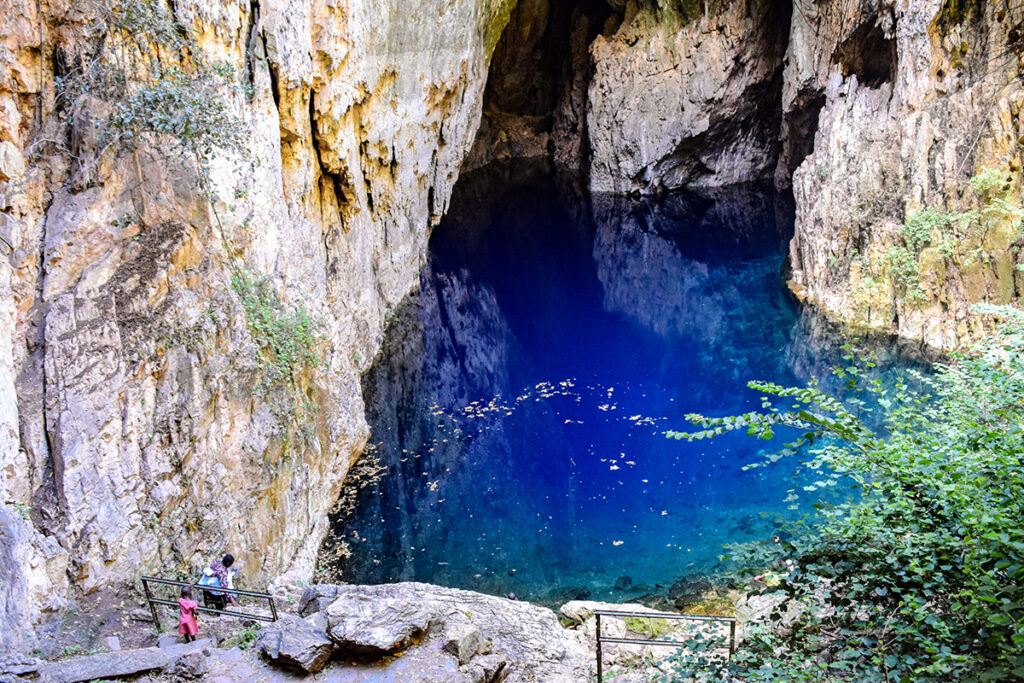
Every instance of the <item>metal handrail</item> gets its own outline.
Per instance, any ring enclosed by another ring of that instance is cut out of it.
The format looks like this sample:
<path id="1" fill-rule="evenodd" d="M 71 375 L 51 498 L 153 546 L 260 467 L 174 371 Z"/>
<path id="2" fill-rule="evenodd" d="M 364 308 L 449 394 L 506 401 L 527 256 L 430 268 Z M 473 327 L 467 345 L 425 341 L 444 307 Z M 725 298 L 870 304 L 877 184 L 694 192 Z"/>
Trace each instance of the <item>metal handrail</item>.
<path id="1" fill-rule="evenodd" d="M 201 606 L 197 606 L 196 611 L 253 619 L 258 621 L 273 622 L 279 620 L 273 596 L 267 593 L 248 591 L 233 588 L 229 589 L 221 587 L 220 592 L 267 599 L 272 616 L 228 610 L 223 610 Z M 141 579 L 152 617 L 155 625 L 158 630 L 162 629 L 156 605 L 162 605 L 177 607 L 179 603 L 152 597 L 149 584 L 152 583 L 182 587 L 186 586 L 203 591 L 214 590 L 213 586 L 202 586 L 198 583 L 177 581 L 146 576 L 142 576 Z"/>
<path id="2" fill-rule="evenodd" d="M 602 643 L 627 644 L 661 646 L 687 646 L 689 642 L 668 640 L 657 640 L 602 637 L 601 632 L 601 617 L 605 616 L 622 618 L 667 619 L 699 621 L 718 621 L 730 624 L 729 659 L 735 653 L 736 621 L 735 617 L 725 617 L 663 613 L 652 612 L 648 613 L 610 610 L 595 610 L 596 626 L 597 682 L 601 683 L 603 676 L 602 649 Z"/>

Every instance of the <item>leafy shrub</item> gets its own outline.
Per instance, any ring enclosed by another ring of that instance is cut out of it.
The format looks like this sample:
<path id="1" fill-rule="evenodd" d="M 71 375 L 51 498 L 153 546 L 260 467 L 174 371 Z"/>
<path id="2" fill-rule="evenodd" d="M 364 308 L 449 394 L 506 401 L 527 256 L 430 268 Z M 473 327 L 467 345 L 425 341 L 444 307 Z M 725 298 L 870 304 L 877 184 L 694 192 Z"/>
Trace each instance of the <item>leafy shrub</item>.
<path id="1" fill-rule="evenodd" d="M 739 429 L 759 438 L 771 438 L 778 429 L 803 433 L 781 453 L 794 456 L 804 443 L 811 446 L 809 467 L 827 471 L 826 479 L 852 484 L 854 496 L 831 504 L 820 500 L 818 513 L 786 528 L 780 543 L 747 547 L 742 556 L 754 571 L 776 566 L 783 577 L 777 591 L 782 600 L 772 611 L 770 622 L 752 628 L 744 648 L 729 664 L 704 670 L 705 680 L 716 680 L 727 672 L 749 681 L 1003 681 L 1024 677 L 1024 437 L 1024 314 L 1017 309 L 986 307 L 982 311 L 1006 316 L 998 331 L 930 376 L 917 375 L 920 391 L 901 383 L 890 389 L 877 382 L 857 383 L 885 412 L 882 431 L 871 430 L 845 403 L 814 388 L 790 388 L 752 382 L 764 395 L 762 411 L 721 418 L 687 416 L 700 430 L 692 433 L 669 432 L 673 438 L 700 439 Z M 790 629 L 774 628 L 788 613 L 795 621 Z M 792 407 L 783 411 L 772 399 L 785 399 Z"/>
<path id="2" fill-rule="evenodd" d="M 241 122 L 231 112 L 227 95 L 239 88 L 232 67 L 208 60 L 186 27 L 178 22 L 167 8 L 156 0 L 113 0 L 85 0 L 84 10 L 96 20 L 89 26 L 88 47 L 57 79 L 58 105 L 72 114 L 90 106 L 89 100 L 95 98 L 109 105 L 110 115 L 97 122 L 105 148 L 135 150 L 146 134 L 166 136 L 165 141 L 173 141 L 204 170 L 215 148 L 240 149 L 243 139 Z"/>
<path id="3" fill-rule="evenodd" d="M 265 373 L 264 383 L 268 386 L 283 382 L 294 388 L 296 373 L 305 368 L 314 368 L 320 366 L 320 359 L 315 349 L 320 337 L 318 330 L 319 325 L 302 302 L 294 306 L 288 306 L 281 300 L 265 278 L 259 278 L 240 266 L 235 266 L 232 278 L 232 286 L 244 309 L 249 329 L 255 344 L 261 351 L 261 366 Z"/>

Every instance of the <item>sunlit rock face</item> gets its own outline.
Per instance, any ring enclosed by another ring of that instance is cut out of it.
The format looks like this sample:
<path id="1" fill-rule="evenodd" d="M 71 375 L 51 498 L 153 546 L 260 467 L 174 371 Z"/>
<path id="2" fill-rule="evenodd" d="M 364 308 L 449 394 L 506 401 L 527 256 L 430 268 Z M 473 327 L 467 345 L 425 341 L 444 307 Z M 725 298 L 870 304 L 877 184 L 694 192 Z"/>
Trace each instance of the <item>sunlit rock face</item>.
<path id="1" fill-rule="evenodd" d="M 989 216 L 984 229 L 969 228 L 941 249 L 945 236 L 937 228 L 911 265 L 918 283 L 908 289 L 894 279 L 891 250 L 904 245 L 900 227 L 919 209 L 962 212 L 983 207 L 967 179 L 990 168 L 1003 178 L 1009 203 L 1020 203 L 1022 153 L 1020 108 L 1024 102 L 1020 38 L 1024 9 L 985 3 L 948 3 L 932 0 L 903 4 L 872 2 L 844 6 L 796 0 L 784 75 L 782 136 L 785 144 L 778 177 L 782 183 L 791 170 L 796 209 L 796 234 L 791 246 L 792 286 L 801 297 L 820 306 L 833 319 L 895 333 L 908 340 L 940 349 L 954 348 L 978 333 L 981 324 L 968 310 L 976 302 L 1019 303 L 1024 291 L 1019 225 L 1011 216 Z"/>
<path id="2" fill-rule="evenodd" d="M 16 561 L 3 560 L 2 648 L 16 647 L 33 622 L 59 608 L 70 587 L 87 592 L 132 580 L 140 573 L 192 572 L 212 555 L 232 550 L 251 586 L 291 569 L 293 579 L 309 573 L 325 529 L 324 516 L 367 437 L 359 376 L 379 350 L 386 317 L 416 283 L 430 227 L 443 212 L 478 123 L 489 57 L 514 3 L 500 0 L 428 1 L 410 10 L 400 2 L 226 3 L 219 0 L 190 0 L 169 5 L 209 58 L 226 61 L 247 86 L 222 95 L 244 127 L 243 151 L 214 157 L 207 189 L 200 189 L 193 163 L 160 137 L 140 141 L 138 157 L 102 149 L 87 115 L 106 117 L 102 102 L 70 122 L 56 94 L 55 79 L 96 46 L 99 3 L 0 2 L 5 69 L 0 76 L 0 235 L 5 256 L 0 262 L 0 497 Z M 268 392 L 255 391 L 266 371 L 230 277 L 237 267 L 267 279 L 289 304 L 301 301 L 320 322 L 319 363 L 301 378 L 301 398 L 281 386 Z M 306 417 L 300 430 L 288 415 L 299 398 Z"/>
<path id="3" fill-rule="evenodd" d="M 598 36 L 590 46 L 595 71 L 589 86 L 587 126 L 591 151 L 590 188 L 597 192 L 653 192 L 684 187 L 717 186 L 769 178 L 773 174 L 777 153 L 778 109 L 782 63 L 789 17 L 789 5 L 768 0 L 739 0 L 708 10 L 677 3 L 630 3 L 616 32 Z"/>

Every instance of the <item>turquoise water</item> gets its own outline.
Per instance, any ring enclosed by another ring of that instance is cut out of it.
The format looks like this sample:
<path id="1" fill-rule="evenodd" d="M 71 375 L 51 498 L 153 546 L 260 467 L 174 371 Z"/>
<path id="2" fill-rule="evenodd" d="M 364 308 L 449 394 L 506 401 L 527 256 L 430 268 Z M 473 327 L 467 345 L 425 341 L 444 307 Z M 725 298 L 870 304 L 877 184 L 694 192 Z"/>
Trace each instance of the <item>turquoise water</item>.
<path id="1" fill-rule="evenodd" d="M 449 215 L 433 234 L 419 292 L 393 318 L 383 354 L 364 380 L 371 439 L 381 473 L 362 489 L 349 491 L 353 510 L 334 517 L 335 535 L 352 553 L 340 563 L 345 579 L 364 583 L 417 580 L 550 602 L 577 597 L 618 600 L 665 592 L 674 579 L 717 571 L 723 544 L 770 538 L 781 522 L 792 517 L 793 463 L 743 472 L 767 445 L 737 434 L 693 444 L 665 439 L 664 430 L 686 428 L 685 413 L 726 414 L 757 408 L 759 396 L 744 386 L 752 378 L 789 384 L 824 375 L 839 358 L 838 340 L 814 314 L 801 310 L 785 288 L 782 274 L 793 219 L 785 200 L 760 187 L 734 188 L 712 196 L 674 195 L 655 201 L 605 197 L 589 198 L 540 170 L 503 169 L 460 180 Z"/>

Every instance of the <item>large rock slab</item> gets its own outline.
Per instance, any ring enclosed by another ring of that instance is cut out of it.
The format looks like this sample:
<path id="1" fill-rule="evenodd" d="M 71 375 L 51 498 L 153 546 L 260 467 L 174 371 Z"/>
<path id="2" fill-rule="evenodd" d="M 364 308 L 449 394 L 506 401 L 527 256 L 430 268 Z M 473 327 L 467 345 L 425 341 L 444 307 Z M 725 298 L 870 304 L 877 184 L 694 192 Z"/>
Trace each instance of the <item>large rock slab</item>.
<path id="1" fill-rule="evenodd" d="M 393 653 L 406 647 L 425 632 L 436 615 L 435 605 L 404 595 L 389 596 L 383 595 L 369 595 L 350 590 L 336 599 L 327 609 L 329 623 L 328 634 L 341 650 L 359 654 L 378 655 Z"/>
<path id="2" fill-rule="evenodd" d="M 306 621 L 290 615 L 286 615 L 278 621 L 263 628 L 257 646 L 259 651 L 266 659 L 278 666 L 300 670 L 306 673 L 315 673 L 323 669 L 330 658 L 333 650 L 333 643 L 325 634 Z"/>
<path id="3" fill-rule="evenodd" d="M 527 603 L 466 591 L 416 583 L 401 583 L 375 586 L 342 586 L 336 599 L 327 609 L 328 633 L 339 651 L 365 655 L 404 652 L 389 668 L 414 659 L 438 674 L 429 680 L 457 681 L 586 681 L 591 675 L 591 657 L 578 634 L 563 628 L 552 610 Z"/>
<path id="4" fill-rule="evenodd" d="M 784 14 L 769 0 L 746 2 L 724 2 L 709 10 L 688 10 L 677 3 L 636 3 L 640 8 L 629 15 L 613 35 L 599 35 L 589 47 L 595 70 L 588 91 L 587 128 L 591 149 L 590 186 L 594 192 L 650 194 L 681 187 L 718 186 L 772 177 L 777 153 L 777 94 L 785 41 Z"/>
<path id="5" fill-rule="evenodd" d="M 107 679 L 144 673 L 165 667 L 172 658 L 167 652 L 157 647 L 117 651 L 88 656 L 79 657 L 57 662 L 47 662 L 39 667 L 39 673 L 42 679 L 56 683 L 75 683 L 100 679 Z"/>

